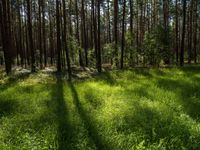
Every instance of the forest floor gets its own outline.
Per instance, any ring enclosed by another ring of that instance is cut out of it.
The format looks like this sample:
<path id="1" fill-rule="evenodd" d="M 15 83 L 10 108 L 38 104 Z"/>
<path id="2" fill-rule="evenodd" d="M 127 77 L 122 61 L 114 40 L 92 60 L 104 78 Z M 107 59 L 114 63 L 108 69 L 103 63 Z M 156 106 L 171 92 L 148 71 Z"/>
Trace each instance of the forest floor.
<path id="1" fill-rule="evenodd" d="M 6 77 L 0 71 L 0 149 L 4 150 L 9 149 L 39 149 L 37 150 L 46 149 L 92 150 L 99 149 L 109 150 L 150 149 L 199 149 L 200 145 L 200 66 L 192 66 L 194 67 L 153 69 L 137 69 L 105 72 L 100 75 L 95 75 L 83 80 L 76 79 L 71 82 L 66 81 L 65 76 L 48 71 L 42 71 L 32 74 L 27 71 Z"/>

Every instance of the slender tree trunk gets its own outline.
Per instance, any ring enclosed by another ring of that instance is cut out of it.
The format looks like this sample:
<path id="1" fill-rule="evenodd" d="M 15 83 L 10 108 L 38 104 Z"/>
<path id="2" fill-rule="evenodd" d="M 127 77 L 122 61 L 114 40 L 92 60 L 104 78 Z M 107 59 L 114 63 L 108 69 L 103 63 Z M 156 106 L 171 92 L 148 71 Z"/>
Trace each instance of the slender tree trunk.
<path id="1" fill-rule="evenodd" d="M 118 0 L 114 0 L 114 33 L 115 47 L 115 62 L 117 68 L 118 66 Z"/>
<path id="2" fill-rule="evenodd" d="M 123 69 L 123 64 L 124 66 L 123 62 L 124 64 L 123 60 L 124 62 L 123 58 L 124 60 L 124 46 L 125 38 L 124 40 L 125 28 L 125 19 L 126 5 L 126 0 L 124 0 L 123 3 L 123 13 L 122 28 L 122 36 L 121 51 L 121 69 Z"/>
<path id="3" fill-rule="evenodd" d="M 46 42 L 46 34 L 45 19 L 45 0 L 43 0 L 42 3 L 42 23 L 43 37 L 43 45 L 44 59 L 44 65 L 46 68 L 47 62 L 47 57 Z"/>
<path id="4" fill-rule="evenodd" d="M 53 37 L 53 33 L 52 20 L 51 21 L 52 18 L 50 13 L 50 9 L 49 11 L 49 29 L 50 41 L 49 39 L 50 43 L 49 42 L 50 46 L 50 49 L 49 47 L 50 51 L 50 58 L 51 56 L 50 62 L 52 66 L 53 64 L 53 54 L 54 50 Z"/>
<path id="5" fill-rule="evenodd" d="M 164 55 L 164 60 L 165 64 L 169 64 L 170 62 L 170 58 L 168 56 L 169 50 L 168 46 L 169 48 L 169 41 L 168 43 L 169 39 L 169 0 L 164 0 L 163 4 L 163 8 L 164 14 L 163 12 L 164 22 L 164 38 L 165 36 L 163 43 L 164 43 L 164 47 L 163 51 Z"/>
<path id="6" fill-rule="evenodd" d="M 38 0 L 39 7 L 38 5 L 39 9 L 39 19 L 38 17 L 39 21 L 39 27 L 38 25 L 39 36 L 39 42 L 38 40 L 39 44 L 40 58 L 40 62 L 39 60 L 40 64 L 40 69 L 42 69 L 43 65 L 42 60 L 43 56 L 43 52 L 42 48 L 43 50 L 42 45 L 42 41 L 41 43 L 42 39 L 42 33 L 41 18 L 41 0 Z"/>
<path id="7" fill-rule="evenodd" d="M 110 0 L 107 0 L 108 8 L 107 12 L 108 10 L 108 33 L 109 43 L 113 42 L 112 41 L 111 36 L 111 27 L 110 14 Z"/>
<path id="8" fill-rule="evenodd" d="M 97 41 L 98 43 L 97 38 L 97 27 L 96 18 L 96 14 L 95 10 L 96 6 L 94 3 L 94 0 L 92 0 L 92 6 L 93 20 L 93 26 L 94 32 L 93 30 L 94 38 L 94 46 L 96 61 L 96 66 L 98 69 L 98 49 L 97 51 L 98 47 L 98 45 Z"/>
<path id="9" fill-rule="evenodd" d="M 59 10 L 60 1 L 58 0 L 56 0 L 56 21 L 57 35 L 57 71 L 60 72 L 61 72 L 61 46 L 60 31 L 60 8 Z"/>
<path id="10" fill-rule="evenodd" d="M 79 30 L 79 13 L 78 4 L 79 0 L 76 0 L 75 6 L 76 4 L 75 8 L 76 6 L 76 37 L 79 45 L 80 45 L 80 41 Z M 84 65 L 83 64 L 83 60 L 81 50 L 80 49 L 78 50 L 79 54 L 79 64 L 82 68 Z"/>
<path id="11" fill-rule="evenodd" d="M 132 0 L 129 0 L 130 12 L 130 27 L 131 37 L 133 33 L 133 4 Z"/>
<path id="12" fill-rule="evenodd" d="M 84 48 L 85 58 L 85 64 L 87 68 L 88 65 L 88 57 L 87 42 L 86 28 L 85 13 L 85 6 L 84 8 L 85 4 L 85 0 L 82 0 L 81 12 L 82 14 L 82 39 L 83 37 L 82 42 Z"/>
<path id="13" fill-rule="evenodd" d="M 28 32 L 29 42 L 29 46 L 31 54 L 31 71 L 34 72 L 35 72 L 35 55 L 33 45 L 32 29 L 32 19 L 31 8 L 31 4 L 30 0 L 27 0 L 27 15 L 28 19 L 27 17 L 28 21 Z"/>
<path id="14" fill-rule="evenodd" d="M 194 62 L 197 63 L 197 36 L 198 32 L 197 34 L 198 29 L 197 31 L 198 25 L 198 3 L 196 0 L 195 5 L 195 13 L 194 17 L 195 15 L 194 24 L 194 42 L 193 40 L 194 44 Z"/>
<path id="15" fill-rule="evenodd" d="M 189 34 L 188 38 L 189 42 L 188 45 L 188 64 L 192 63 L 191 62 L 192 56 L 192 39 L 193 41 L 192 37 L 193 39 L 192 33 L 193 35 L 193 27 L 192 29 L 193 23 L 193 13 L 194 9 L 193 11 L 193 5 L 194 1 L 192 0 L 191 0 L 190 9 L 189 11 L 188 9 L 189 17 L 188 23 L 189 25 Z"/>
<path id="16" fill-rule="evenodd" d="M 67 43 L 66 38 L 66 32 L 67 34 L 66 26 L 66 22 L 67 24 L 66 19 L 66 10 L 65 6 L 66 8 L 65 4 L 65 0 L 62 0 L 63 4 L 63 18 L 64 28 L 63 26 L 64 30 L 63 42 L 63 46 L 65 50 L 67 63 L 68 73 L 69 80 L 71 80 L 71 68 L 70 63 L 69 52 Z"/>
<path id="17" fill-rule="evenodd" d="M 30 51 L 29 40 L 28 29 L 27 28 L 28 24 L 27 21 L 27 17 L 25 20 L 25 24 L 26 28 L 25 29 L 26 43 L 26 55 L 27 65 L 30 66 Z"/>
<path id="18" fill-rule="evenodd" d="M 178 60 L 179 46 L 179 36 L 178 25 L 179 27 L 178 20 L 178 0 L 176 0 L 176 19 L 175 17 L 176 21 L 175 29 L 176 35 L 176 43 L 174 44 L 176 44 L 175 48 L 176 54 L 176 63 L 178 66 Z"/>
<path id="19" fill-rule="evenodd" d="M 19 46 L 20 56 L 21 66 L 23 66 L 24 62 L 24 54 L 22 46 L 22 32 L 21 27 L 22 29 L 21 23 L 21 19 L 20 6 L 21 6 L 19 0 L 17 1 L 18 5 L 18 16 L 19 28 L 18 26 L 19 32 Z"/>
<path id="20" fill-rule="evenodd" d="M 100 34 L 101 34 L 100 30 L 101 32 L 100 28 L 101 30 L 100 21 L 100 1 L 98 1 L 97 6 L 98 4 L 97 8 L 98 6 L 98 72 L 101 72 L 102 71 L 101 64 L 101 38 L 100 40 L 101 36 Z"/>
<path id="21" fill-rule="evenodd" d="M 183 18 L 182 33 L 181 47 L 180 56 L 180 66 L 183 66 L 184 64 L 184 48 L 185 40 L 184 42 L 185 38 L 185 24 L 186 20 L 185 22 L 186 18 L 186 4 L 187 6 L 186 0 L 183 0 Z"/>
<path id="22" fill-rule="evenodd" d="M 5 61 L 5 65 L 6 73 L 9 74 L 11 73 L 11 60 L 12 62 L 11 57 L 11 32 L 9 16 L 10 16 L 10 9 L 9 5 L 10 1 L 8 0 L 2 0 L 2 2 L 0 2 L 0 10 L 1 8 L 0 12 L 1 27 L 3 48 Z"/>

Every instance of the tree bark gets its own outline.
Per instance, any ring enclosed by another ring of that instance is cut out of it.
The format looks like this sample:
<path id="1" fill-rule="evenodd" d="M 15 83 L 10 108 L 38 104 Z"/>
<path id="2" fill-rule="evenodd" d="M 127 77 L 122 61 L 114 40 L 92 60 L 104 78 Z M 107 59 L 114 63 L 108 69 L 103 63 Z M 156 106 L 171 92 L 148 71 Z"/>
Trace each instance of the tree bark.
<path id="1" fill-rule="evenodd" d="M 67 46 L 66 35 L 67 32 L 66 27 L 66 22 L 67 24 L 66 19 L 66 10 L 65 6 L 66 8 L 65 4 L 65 0 L 62 0 L 63 4 L 63 18 L 64 28 L 63 26 L 64 30 L 63 42 L 63 46 L 65 50 L 67 63 L 68 75 L 70 81 L 71 79 L 71 68 L 69 55 L 68 44 Z"/>
<path id="2" fill-rule="evenodd" d="M 11 35 L 10 20 L 9 15 L 10 17 L 10 9 L 9 5 L 10 1 L 8 0 L 2 0 L 2 2 L 0 2 L 0 10 L 1 8 L 0 13 L 1 13 L 0 15 L 1 25 L 2 39 L 3 49 L 5 61 L 5 65 L 6 73 L 9 74 L 11 73 L 11 60 L 12 62 L 11 57 Z"/>
<path id="3" fill-rule="evenodd" d="M 32 29 L 32 17 L 31 8 L 31 4 L 30 0 L 27 0 L 27 17 L 28 21 L 27 19 L 28 27 L 28 31 L 29 45 L 30 50 L 31 54 L 31 71 L 34 72 L 35 72 L 35 55 L 33 45 Z"/>
<path id="4" fill-rule="evenodd" d="M 59 10 L 60 1 L 58 0 L 56 0 L 56 21 L 57 35 L 57 72 L 61 72 L 61 46 L 60 31 L 60 8 Z"/>
<path id="5" fill-rule="evenodd" d="M 97 3 L 98 7 L 98 72 L 101 72 L 102 71 L 101 64 L 101 38 L 100 40 L 101 36 L 100 33 L 101 35 L 100 30 L 101 26 L 100 25 L 100 1 L 98 0 L 98 5 Z"/>
<path id="6" fill-rule="evenodd" d="M 117 68 L 118 66 L 118 0 L 114 0 L 114 34 L 115 48 L 115 64 Z"/>
<path id="7" fill-rule="evenodd" d="M 121 69 L 123 69 L 123 64 L 124 66 L 123 62 L 124 64 L 124 46 L 125 38 L 124 40 L 125 28 L 125 20 L 126 6 L 126 0 L 124 0 L 123 3 L 123 13 L 122 28 L 122 36 L 121 51 Z"/>
<path id="8" fill-rule="evenodd" d="M 186 18 L 186 8 L 187 10 L 186 5 L 187 5 L 186 0 L 183 0 L 183 18 L 182 33 L 181 47 L 180 56 L 180 66 L 183 66 L 184 64 L 184 48 L 185 40 L 184 42 L 185 38 L 185 24 L 186 20 L 185 22 Z"/>

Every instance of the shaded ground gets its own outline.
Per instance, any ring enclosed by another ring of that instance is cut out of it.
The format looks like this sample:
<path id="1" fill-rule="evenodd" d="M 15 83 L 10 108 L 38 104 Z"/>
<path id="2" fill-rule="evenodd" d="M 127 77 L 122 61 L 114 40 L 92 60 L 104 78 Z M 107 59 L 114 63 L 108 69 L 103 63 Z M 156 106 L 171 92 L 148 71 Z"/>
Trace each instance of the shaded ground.
<path id="1" fill-rule="evenodd" d="M 92 74 L 87 80 L 76 80 L 71 82 L 67 82 L 63 74 L 56 74 L 49 71 L 44 71 L 32 74 L 25 72 L 9 77 L 0 78 L 0 149 L 70 149 L 81 149 L 125 150 L 134 149 L 199 149 L 200 145 L 200 66 L 193 67 L 162 69 L 141 69 L 141 68 L 130 70 L 106 72 L 99 75 Z"/>

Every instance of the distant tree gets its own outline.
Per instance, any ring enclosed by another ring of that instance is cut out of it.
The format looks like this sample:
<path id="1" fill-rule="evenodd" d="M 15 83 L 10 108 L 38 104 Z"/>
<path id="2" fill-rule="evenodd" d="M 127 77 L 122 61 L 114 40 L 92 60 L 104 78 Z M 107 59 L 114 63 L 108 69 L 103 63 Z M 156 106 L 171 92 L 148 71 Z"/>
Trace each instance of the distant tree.
<path id="1" fill-rule="evenodd" d="M 97 68 L 98 72 L 101 72 L 102 71 L 101 64 L 101 30 L 100 17 L 101 17 L 100 14 L 100 0 L 98 0 L 97 4 L 98 6 L 97 5 L 98 9 L 98 49 L 97 58 L 98 56 L 97 60 L 98 58 L 97 63 Z"/>
<path id="2" fill-rule="evenodd" d="M 194 49 L 194 62 L 197 63 L 197 39 L 198 31 L 197 33 L 198 29 L 198 1 L 195 1 L 194 17 L 194 32 L 193 30 L 194 34 L 193 40 L 194 39 L 193 41 Z"/>
<path id="3" fill-rule="evenodd" d="M 57 35 L 57 71 L 60 72 L 61 72 L 61 40 L 60 37 L 61 39 L 60 34 L 60 11 L 59 6 L 60 8 L 60 4 L 59 0 L 56 0 L 56 21 Z"/>
<path id="4" fill-rule="evenodd" d="M 164 35 L 163 42 L 163 51 L 162 53 L 165 64 L 169 64 L 170 63 L 170 59 L 169 54 L 170 56 L 169 45 L 170 34 L 169 31 L 169 0 L 164 0 L 163 3 L 163 12 L 164 28 L 163 37 Z"/>
<path id="5" fill-rule="evenodd" d="M 42 44 L 41 40 L 42 42 L 42 32 L 41 17 L 41 2 L 43 1 L 39 0 L 38 1 L 38 9 L 39 7 L 38 13 L 39 17 L 38 18 L 38 23 L 39 21 L 38 26 L 39 38 L 37 39 L 39 39 L 38 43 L 39 43 L 40 59 L 39 63 L 40 61 L 40 69 L 42 69 L 43 61 L 42 63 L 43 54 L 42 50 L 43 51 Z"/>
<path id="6" fill-rule="evenodd" d="M 175 29 L 176 35 L 175 36 L 176 40 L 175 38 L 175 44 L 176 58 L 176 64 L 178 64 L 179 49 L 179 26 L 178 28 L 179 24 L 178 7 L 178 0 L 176 0 L 175 3 Z"/>
<path id="7" fill-rule="evenodd" d="M 69 52 L 67 43 L 66 38 L 67 31 L 66 28 L 67 30 L 66 25 L 67 25 L 66 18 L 66 11 L 65 0 L 62 0 L 63 4 L 63 22 L 64 28 L 63 32 L 64 30 L 63 42 L 63 46 L 65 50 L 66 55 L 67 65 L 68 72 L 69 80 L 71 80 L 71 67 L 70 63 Z"/>
<path id="8" fill-rule="evenodd" d="M 41 1 L 42 5 L 42 26 L 43 40 L 43 45 L 44 59 L 44 65 L 46 68 L 47 64 L 47 56 L 46 41 L 46 32 L 45 17 L 45 8 L 46 0 L 43 0 Z"/>
<path id="9" fill-rule="evenodd" d="M 21 19 L 22 21 L 21 16 L 21 10 L 20 12 L 21 8 L 21 5 L 20 0 L 17 0 L 17 13 L 18 23 L 19 23 L 18 27 L 19 33 L 18 31 L 19 35 L 19 40 L 18 40 L 20 55 L 21 64 L 22 68 L 24 64 L 24 53 L 22 43 L 23 45 L 22 40 L 22 23 Z"/>
<path id="10" fill-rule="evenodd" d="M 126 0 L 123 0 L 123 13 L 122 28 L 122 38 L 121 42 L 122 40 L 121 45 L 121 69 L 123 69 L 124 57 L 124 50 L 125 36 L 125 19 L 126 5 Z"/>
<path id="11" fill-rule="evenodd" d="M 31 53 L 31 71 L 34 72 L 35 72 L 35 54 L 33 44 L 32 28 L 32 19 L 31 8 L 31 4 L 30 0 L 27 0 L 27 15 L 28 21 L 27 19 L 28 23 L 28 32 L 29 42 L 29 46 Z"/>
<path id="12" fill-rule="evenodd" d="M 76 12 L 75 10 L 76 14 L 76 36 L 78 43 L 79 45 L 80 43 L 80 37 L 79 33 L 80 35 L 79 29 L 80 31 L 79 26 L 79 9 L 78 8 L 79 0 L 76 0 L 75 3 L 75 8 Z M 79 64 L 82 68 L 84 66 L 83 61 L 81 49 L 78 50 L 79 56 Z"/>
<path id="13" fill-rule="evenodd" d="M 118 0 L 114 0 L 114 34 L 115 48 L 115 65 L 118 66 Z"/>
<path id="14" fill-rule="evenodd" d="M 6 72 L 7 74 L 11 73 L 11 65 L 12 61 L 11 56 L 11 48 L 12 44 L 11 39 L 11 30 L 10 13 L 10 0 L 2 0 L 0 3 L 0 12 L 1 28 L 2 42 L 4 54 L 5 62 L 5 66 Z"/>
<path id="15" fill-rule="evenodd" d="M 185 22 L 186 18 L 186 7 L 187 3 L 186 0 L 183 0 L 183 15 L 182 30 L 182 37 L 181 44 L 180 59 L 180 65 L 183 66 L 184 64 L 184 52 L 185 38 L 185 24 L 186 20 Z"/>
<path id="16" fill-rule="evenodd" d="M 94 40 L 93 38 L 94 43 L 94 47 L 96 62 L 96 66 L 98 69 L 98 49 L 97 51 L 98 47 L 97 39 L 98 41 L 97 36 L 97 29 L 96 14 L 96 5 L 94 4 L 96 4 L 94 0 L 92 0 L 91 4 L 92 2 L 92 7 L 91 5 L 92 9 L 91 7 L 92 11 L 93 25 L 93 34 Z"/>
<path id="17" fill-rule="evenodd" d="M 85 4 L 85 0 L 81 0 L 81 5 L 82 3 L 81 10 L 81 15 L 82 23 L 81 21 L 82 25 L 82 34 L 81 32 L 82 36 L 82 47 L 84 48 L 85 58 L 85 64 L 87 68 L 88 65 L 88 49 L 87 45 L 88 47 L 87 43 L 88 41 L 87 40 L 86 29 L 86 25 L 85 10 L 85 6 L 84 8 Z"/>

